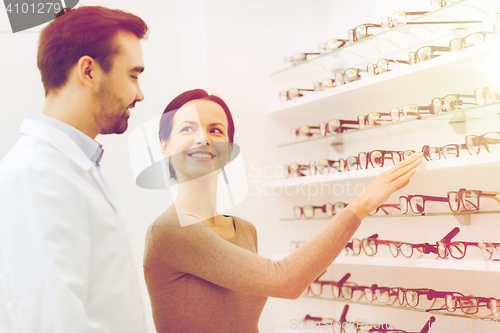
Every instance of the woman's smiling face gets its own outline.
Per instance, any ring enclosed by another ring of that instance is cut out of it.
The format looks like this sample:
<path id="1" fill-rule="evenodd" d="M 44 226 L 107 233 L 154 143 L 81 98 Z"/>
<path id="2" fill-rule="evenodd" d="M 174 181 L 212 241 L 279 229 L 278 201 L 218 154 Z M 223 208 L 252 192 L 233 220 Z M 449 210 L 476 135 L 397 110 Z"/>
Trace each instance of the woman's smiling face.
<path id="1" fill-rule="evenodd" d="M 162 152 L 165 157 L 169 158 L 175 169 L 178 180 L 183 182 L 201 177 L 223 168 L 231 156 L 231 146 L 228 135 L 228 121 L 223 108 L 215 102 L 207 100 L 194 100 L 185 104 L 178 110 L 173 118 L 173 125 L 170 137 L 167 141 L 162 141 Z"/>

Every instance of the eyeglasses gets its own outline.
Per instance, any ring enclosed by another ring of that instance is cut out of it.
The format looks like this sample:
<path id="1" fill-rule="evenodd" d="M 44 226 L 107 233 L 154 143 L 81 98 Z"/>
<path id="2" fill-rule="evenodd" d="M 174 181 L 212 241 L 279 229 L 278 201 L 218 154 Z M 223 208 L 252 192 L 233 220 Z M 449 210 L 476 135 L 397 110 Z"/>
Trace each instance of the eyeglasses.
<path id="1" fill-rule="evenodd" d="M 493 316 L 495 317 L 499 317 L 500 315 L 500 299 L 490 298 L 488 305 L 488 307 L 491 311 Z"/>
<path id="2" fill-rule="evenodd" d="M 340 159 L 338 160 L 320 159 L 322 160 L 319 160 L 316 169 L 317 167 L 317 173 L 322 174 L 329 174 L 332 169 L 338 171 L 336 172 L 341 172 L 342 170 L 341 166 L 343 163 Z M 311 160 L 310 164 L 313 163 Z"/>
<path id="3" fill-rule="evenodd" d="M 318 55 L 321 53 L 297 53 L 291 56 L 287 57 L 284 58 L 284 60 L 286 65 L 296 65 L 307 60 L 308 56 L 313 55 Z"/>
<path id="4" fill-rule="evenodd" d="M 437 248 L 437 253 L 440 258 L 447 258 L 449 254 L 452 257 L 456 259 L 461 259 L 465 257 L 467 248 L 469 246 L 474 246 L 479 248 L 478 242 L 469 242 L 459 241 L 451 242 L 440 241 L 436 242 Z"/>
<path id="5" fill-rule="evenodd" d="M 313 83 L 314 92 L 315 91 L 322 91 L 326 89 L 327 88 L 331 88 L 335 87 L 335 80 L 333 79 L 324 79 L 321 81 L 317 81 Z"/>
<path id="6" fill-rule="evenodd" d="M 497 261 L 500 259 L 491 259 L 493 258 L 493 254 L 496 253 L 499 257 L 500 255 L 500 243 L 493 243 L 479 242 L 479 245 L 478 245 L 481 250 L 483 257 L 487 260 L 493 260 Z"/>
<path id="7" fill-rule="evenodd" d="M 306 206 L 300 207 L 302 206 L 294 206 L 294 214 L 297 219 L 299 219 L 303 217 L 307 219 L 313 218 L 315 215 L 315 210 L 320 210 L 328 216 L 331 217 L 335 215 L 347 206 L 347 204 L 342 202 L 337 202 L 333 204 L 327 203 L 321 206 L 316 206 L 312 205 Z"/>
<path id="8" fill-rule="evenodd" d="M 281 91 L 279 94 L 280 100 L 281 102 L 285 102 L 289 100 L 295 99 L 299 97 L 303 97 L 304 95 L 300 92 L 303 91 L 316 91 L 313 89 L 304 89 L 292 88 L 287 91 Z"/>
<path id="9" fill-rule="evenodd" d="M 479 153 L 483 145 L 487 151 L 491 153 L 500 152 L 500 132 L 489 132 L 479 136 L 475 135 L 469 135 L 465 137 L 466 145 L 468 150 L 471 155 L 475 155 Z"/>
<path id="10" fill-rule="evenodd" d="M 383 121 L 387 121 L 392 122 L 392 118 L 390 119 L 384 119 L 381 117 L 386 116 L 390 116 L 390 113 L 389 113 L 372 112 L 365 116 L 359 114 L 358 118 L 359 128 L 364 128 L 368 126 L 374 126 L 381 125 L 382 120 Z"/>
<path id="11" fill-rule="evenodd" d="M 437 97 L 432 99 L 430 104 L 427 106 L 419 106 L 415 104 L 411 104 L 404 107 L 400 109 L 396 107 L 391 109 L 390 113 L 392 121 L 399 121 L 402 115 L 404 119 L 420 119 L 423 115 L 430 114 L 437 114 L 443 111 L 453 111 L 457 109 L 463 105 L 477 105 L 477 103 L 468 102 L 464 102 L 461 98 L 475 98 L 475 95 L 459 94 L 450 94 L 441 98 Z"/>
<path id="12" fill-rule="evenodd" d="M 334 285 L 333 288 L 333 294 L 334 298 L 351 299 L 353 298 L 354 292 L 358 290 L 362 291 L 366 288 L 368 287 L 364 286 L 359 286 L 354 283 L 348 282 L 345 283 L 341 285 Z"/>
<path id="13" fill-rule="evenodd" d="M 327 326 L 333 330 L 333 333 L 354 333 L 357 329 L 358 325 L 354 322 L 347 322 L 346 317 L 349 307 L 350 306 L 346 304 L 343 309 L 342 313 L 338 321 L 331 318 L 313 317 L 307 314 L 302 321 L 311 321 L 315 322 L 315 325 L 323 326 Z M 387 325 L 386 323 L 382 325 Z"/>
<path id="14" fill-rule="evenodd" d="M 393 296 L 397 296 L 397 291 L 395 288 L 385 287 L 380 287 L 376 284 L 374 284 L 370 287 L 365 287 L 364 290 L 364 294 L 366 299 L 370 302 L 377 300 L 381 303 L 387 303 L 391 302 L 391 297 Z"/>
<path id="15" fill-rule="evenodd" d="M 319 280 L 319 278 L 317 279 L 309 286 L 308 291 L 310 293 L 314 296 L 317 297 L 322 295 L 323 291 L 331 288 L 331 294 L 333 297 L 333 286 L 336 285 L 340 286 L 344 284 L 349 278 L 351 275 L 350 273 L 346 273 L 342 279 L 337 282 L 333 281 Z"/>
<path id="16" fill-rule="evenodd" d="M 449 0 L 430 0 L 431 5 L 434 10 L 443 7 L 452 3 L 456 2 L 457 1 Z"/>
<path id="17" fill-rule="evenodd" d="M 366 24 L 362 24 L 357 26 L 356 28 L 348 30 L 349 41 L 352 43 L 368 37 L 373 35 L 372 34 L 368 34 L 368 28 L 376 27 L 380 27 L 381 29 L 382 25 L 380 24 L 373 24 L 370 23 Z"/>
<path id="18" fill-rule="evenodd" d="M 442 147 L 431 147 L 425 144 L 422 149 L 424 156 L 428 161 L 433 160 L 439 160 L 442 156 L 444 159 L 460 157 L 459 153 L 461 149 L 467 149 L 465 144 L 460 145 L 456 144 L 449 144 Z"/>
<path id="19" fill-rule="evenodd" d="M 443 107 L 443 110 L 448 111 L 453 111 L 457 109 L 459 109 L 460 106 L 465 105 L 477 105 L 474 101 L 473 103 L 469 102 L 465 102 L 461 99 L 464 98 L 468 98 L 475 99 L 475 95 L 461 94 L 451 94 L 447 95 L 441 99 Z"/>
<path id="20" fill-rule="evenodd" d="M 362 248 L 362 243 L 367 239 L 374 239 L 378 238 L 378 234 L 374 234 L 367 238 L 365 238 L 360 240 L 360 239 L 353 238 L 351 241 L 346 244 L 345 248 L 347 252 L 346 254 L 348 254 L 348 249 L 352 250 L 354 256 L 360 255 Z"/>
<path id="21" fill-rule="evenodd" d="M 500 100 L 500 84 L 496 84 L 489 87 L 476 89 L 474 93 L 475 99 L 477 105 L 482 105 L 486 104 L 488 99 L 490 99 L 492 103 Z"/>
<path id="22" fill-rule="evenodd" d="M 495 32 L 476 32 L 466 36 L 462 38 L 455 38 L 451 40 L 449 44 L 451 52 L 455 52 L 460 50 L 485 43 L 488 35 L 495 35 Z"/>
<path id="23" fill-rule="evenodd" d="M 383 323 L 379 325 L 379 327 L 370 324 L 366 325 L 361 325 L 356 324 L 356 333 L 427 333 L 429 329 L 436 319 L 432 315 L 419 332 L 410 332 L 403 330 L 399 329 L 395 329 L 388 323 Z"/>
<path id="24" fill-rule="evenodd" d="M 290 135 L 292 139 L 293 142 L 295 142 L 308 139 L 316 134 L 319 135 L 318 127 L 314 128 L 314 125 L 312 128 L 308 126 L 301 126 L 303 127 L 292 129 L 290 129 Z"/>
<path id="25" fill-rule="evenodd" d="M 435 298 L 443 298 L 445 301 L 445 306 L 441 308 L 433 309 L 427 309 L 426 311 L 446 310 L 449 312 L 455 312 L 458 307 L 465 314 L 474 314 L 478 313 L 480 307 L 487 307 L 496 317 L 495 313 L 498 313 L 498 303 L 496 299 L 492 298 L 465 296 L 463 294 L 456 292 L 443 292 L 435 291 L 431 289 L 427 292 L 427 297 L 430 301 Z"/>
<path id="26" fill-rule="evenodd" d="M 336 86 L 338 86 L 356 81 L 360 79 L 361 75 L 359 74 L 362 70 L 358 68 L 349 68 L 344 71 L 339 71 L 335 73 L 335 82 Z"/>
<path id="27" fill-rule="evenodd" d="M 420 214 L 424 213 L 425 209 L 425 204 L 427 201 L 444 202 L 448 202 L 448 198 L 444 197 L 431 196 L 421 195 L 412 195 L 408 196 L 401 196 L 399 200 L 401 212 L 404 214 L 408 214 L 408 205 L 415 214 Z"/>
<path id="28" fill-rule="evenodd" d="M 375 210 L 369 213 L 368 212 L 368 216 L 372 216 L 376 214 L 380 211 L 382 211 L 386 214 L 384 215 L 390 215 L 390 214 L 386 209 L 386 208 L 397 209 L 398 213 L 400 212 L 399 204 L 383 204 L 379 206 L 375 209 Z"/>
<path id="29" fill-rule="evenodd" d="M 451 50 L 449 46 L 448 47 L 442 46 L 424 46 L 416 50 L 418 51 L 413 51 L 409 52 L 408 57 L 409 63 L 412 64 L 416 64 L 417 62 L 421 62 L 440 56 L 433 53 L 438 52 L 451 52 Z"/>
<path id="30" fill-rule="evenodd" d="M 403 242 L 387 240 L 381 240 L 377 238 L 368 238 L 362 240 L 362 247 L 365 254 L 369 256 L 373 256 L 377 254 L 379 245 L 388 245 L 390 252 L 393 257 L 397 257 L 401 253 L 404 257 L 409 258 L 413 255 L 413 250 L 416 249 L 421 253 L 424 253 L 423 249 L 426 244 L 414 244 Z"/>
<path id="31" fill-rule="evenodd" d="M 308 175 L 313 175 L 317 174 L 315 169 L 311 169 L 309 165 L 306 165 L 294 163 L 293 164 L 284 166 L 284 172 L 285 178 L 292 177 L 302 177 Z"/>
<path id="32" fill-rule="evenodd" d="M 336 133 L 340 133 L 346 130 L 359 129 L 359 124 L 357 121 L 340 119 L 333 119 L 326 123 L 320 123 L 321 132 L 326 136 L 329 133 L 333 134 Z"/>
<path id="33" fill-rule="evenodd" d="M 500 203 L 498 196 L 500 192 L 489 191 L 471 190 L 467 190 L 462 188 L 458 191 L 448 191 L 447 198 L 450 210 L 453 212 L 457 212 L 461 210 L 467 211 L 471 211 L 475 212 L 479 211 L 481 197 L 491 198 Z"/>
<path id="34" fill-rule="evenodd" d="M 398 300 L 400 305 L 403 306 L 406 304 L 411 307 L 417 307 L 419 303 L 419 298 L 423 295 L 427 295 L 429 289 L 420 288 L 418 289 L 413 289 L 397 288 L 398 296 Z"/>
<path id="35" fill-rule="evenodd" d="M 335 119 L 328 122 L 319 123 L 319 126 L 303 126 L 296 128 L 290 129 L 290 135 L 293 142 L 295 142 L 313 137 L 314 135 L 325 136 L 332 134 L 341 133 L 347 130 L 359 129 L 359 125 L 358 121 L 348 120 Z"/>
<path id="36" fill-rule="evenodd" d="M 393 165 L 410 156 L 416 152 L 412 150 L 402 151 L 375 150 L 368 152 L 362 152 L 358 154 L 358 162 L 361 169 L 367 169 L 369 164 L 375 168 L 383 167 L 385 165 L 385 161 L 387 160 L 391 161 Z"/>
<path id="37" fill-rule="evenodd" d="M 332 38 L 334 39 L 330 39 L 325 43 L 323 43 L 319 44 L 320 55 L 337 49 L 344 46 L 350 40 L 344 39 L 338 39 Z"/>
<path id="38" fill-rule="evenodd" d="M 315 322 L 315 325 L 324 326 L 329 326 L 336 322 L 333 318 L 329 318 L 315 317 L 311 316 L 308 314 L 300 321 L 305 322 Z"/>
<path id="39" fill-rule="evenodd" d="M 389 63 L 396 63 L 409 64 L 409 62 L 407 61 L 402 60 L 384 59 L 380 59 L 376 64 L 372 64 L 372 63 L 367 64 L 367 68 L 368 76 L 372 76 L 381 74 L 390 71 L 389 68 Z"/>
<path id="40" fill-rule="evenodd" d="M 472 246 L 481 249 L 482 255 L 487 260 L 492 260 L 493 251 L 500 249 L 500 243 L 469 242 L 465 241 L 452 241 L 452 238 L 461 230 L 456 226 L 451 232 L 447 234 L 444 238 L 436 243 L 436 253 L 441 258 L 446 258 L 450 256 L 456 259 L 461 259 L 465 257 L 468 246 Z"/>
<path id="41" fill-rule="evenodd" d="M 358 122 L 353 120 L 333 119 L 328 122 L 324 122 L 319 124 L 320 132 L 322 136 L 325 136 L 329 134 L 341 133 L 346 130 L 357 129 L 359 129 L 359 124 Z"/>
<path id="42" fill-rule="evenodd" d="M 430 11 L 410 12 L 403 11 L 399 11 L 389 16 L 391 17 L 384 17 L 382 20 L 381 24 L 382 28 L 386 29 L 388 28 L 392 28 L 396 26 L 407 22 L 407 20 L 408 16 L 423 15 L 429 12 Z"/>
<path id="43" fill-rule="evenodd" d="M 391 109 L 390 113 L 392 121 L 400 121 L 402 115 L 404 119 L 420 119 L 423 115 L 432 114 L 437 114 L 443 111 L 442 102 L 441 98 L 434 98 L 428 106 L 420 106 L 413 104 L 407 105 L 400 109 L 396 107 Z M 422 112 L 426 110 L 428 112 Z"/>

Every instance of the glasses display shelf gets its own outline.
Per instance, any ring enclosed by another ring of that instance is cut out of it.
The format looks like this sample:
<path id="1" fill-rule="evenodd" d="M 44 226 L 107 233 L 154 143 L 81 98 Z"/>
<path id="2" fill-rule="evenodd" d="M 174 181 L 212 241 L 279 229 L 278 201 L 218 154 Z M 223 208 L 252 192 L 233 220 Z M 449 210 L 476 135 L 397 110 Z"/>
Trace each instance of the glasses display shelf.
<path id="1" fill-rule="evenodd" d="M 427 106 L 433 98 L 454 94 L 474 94 L 475 90 L 500 83 L 500 42 L 498 38 L 489 42 L 411 65 L 395 64 L 392 71 L 368 77 L 364 73 L 359 80 L 317 92 L 304 92 L 304 96 L 272 106 L 267 112 L 270 119 L 283 125 L 280 129 L 313 126 L 335 119 L 356 120 L 357 116 L 372 112 L 387 113 L 392 108 L 414 103 L 420 106 Z M 350 44 L 270 74 L 279 89 L 289 89 L 291 84 L 301 82 L 300 88 L 306 88 L 305 81 L 312 87 L 314 82 L 330 77 L 335 69 L 354 67 L 362 68 L 383 58 L 402 59 L 400 55 L 427 45 L 447 45 L 440 42 L 490 29 L 494 14 L 490 7 L 499 5 L 489 0 L 461 0 L 412 19 L 403 24 Z M 377 146 L 386 139 L 388 146 L 411 132 L 415 134 L 416 141 L 408 141 L 410 149 L 418 150 L 424 144 L 432 144 L 434 139 L 444 139 L 451 131 L 456 137 L 465 134 L 479 135 L 490 130 L 500 117 L 500 99 L 484 105 L 464 106 L 457 110 L 422 116 L 421 119 L 403 120 L 322 137 L 316 136 L 303 141 L 291 142 L 288 133 L 277 138 L 275 160 L 283 160 L 293 155 L 293 162 L 306 164 L 322 146 L 329 159 L 347 158 L 366 144 L 366 151 L 379 148 L 368 148 L 371 140 L 376 139 Z M 500 261 L 461 259 L 435 259 L 431 253 L 418 258 L 408 258 L 377 255 L 372 257 L 362 254 L 358 256 L 346 255 L 342 252 L 333 263 L 330 269 L 344 271 L 345 267 L 370 270 L 390 273 L 395 280 L 407 268 L 412 282 L 426 283 L 418 277 L 439 275 L 439 280 L 452 282 L 471 293 L 482 294 L 480 285 L 472 286 L 452 278 L 459 270 L 481 281 L 481 275 L 490 280 L 500 272 Z M 389 239 L 399 239 L 397 230 L 421 235 L 423 240 L 429 241 L 427 227 L 433 222 L 431 217 L 443 217 L 442 224 L 465 225 L 464 229 L 474 230 L 475 239 L 487 238 L 499 242 L 500 227 L 485 217 L 500 214 L 499 209 L 474 212 L 429 212 L 424 216 L 416 214 L 369 215 L 360 225 L 360 234 L 376 224 L 383 233 L 393 234 Z M 429 193 L 448 190 L 436 178 L 445 173 L 463 176 L 472 171 L 491 176 L 492 182 L 478 182 L 474 187 L 491 190 L 500 190 L 494 188 L 500 166 L 500 153 L 481 152 L 477 155 L 469 155 L 464 150 L 460 157 L 423 162 L 415 178 L 429 181 Z M 284 189 L 312 184 L 341 183 L 353 180 L 360 183 L 379 175 L 391 166 L 291 178 L 275 178 L 264 185 Z M 306 296 L 300 296 L 307 299 L 366 307 L 387 309 L 387 317 L 391 317 L 392 311 L 419 312 L 440 316 L 484 321 L 488 319 L 476 315 L 442 311 L 427 312 L 423 309 L 348 300 Z M 307 237 L 331 218 L 326 216 L 309 219 L 280 218 L 288 230 L 286 234 Z M 455 20 L 455 24 L 425 24 L 425 22 Z M 281 259 L 290 253 L 273 253 L 273 260 Z M 398 223 L 402 219 L 414 221 L 403 225 Z M 281 205 L 290 204 L 290 213 L 292 204 L 281 198 Z M 347 198 L 339 198 L 335 201 L 349 202 Z M 295 196 L 305 200 L 297 190 Z M 339 146 L 346 148 L 345 156 Z M 491 297 L 499 298 L 500 294 L 495 294 Z"/>

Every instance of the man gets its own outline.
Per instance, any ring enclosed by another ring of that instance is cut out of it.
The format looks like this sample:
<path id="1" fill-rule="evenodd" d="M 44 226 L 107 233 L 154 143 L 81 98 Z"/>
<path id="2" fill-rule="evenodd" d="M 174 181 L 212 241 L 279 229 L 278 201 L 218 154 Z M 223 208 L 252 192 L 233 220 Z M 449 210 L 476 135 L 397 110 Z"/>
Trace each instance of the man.
<path id="1" fill-rule="evenodd" d="M 99 165 L 103 150 L 94 139 L 98 134 L 122 134 L 126 129 L 131 107 L 144 98 L 137 79 L 144 68 L 140 39 L 144 38 L 148 28 L 143 20 L 131 14 L 101 7 L 82 7 L 59 14 L 41 33 L 38 51 L 38 66 L 41 72 L 46 98 L 42 114 L 32 114 L 21 124 L 19 140 L 12 149 L 0 162 L 0 306 L 0 332 L 53 333 L 96 332 L 138 333 L 146 331 L 141 298 L 129 243 L 117 213 L 117 207 L 100 174 Z"/>

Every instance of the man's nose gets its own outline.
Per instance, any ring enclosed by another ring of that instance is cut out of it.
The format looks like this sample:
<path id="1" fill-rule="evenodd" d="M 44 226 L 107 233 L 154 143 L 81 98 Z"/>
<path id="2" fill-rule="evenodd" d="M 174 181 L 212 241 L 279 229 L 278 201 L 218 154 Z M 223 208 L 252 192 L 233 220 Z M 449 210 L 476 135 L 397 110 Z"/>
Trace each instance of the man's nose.
<path id="1" fill-rule="evenodd" d="M 140 101 L 144 100 L 145 97 L 139 85 L 138 85 L 136 97 L 136 101 Z"/>

